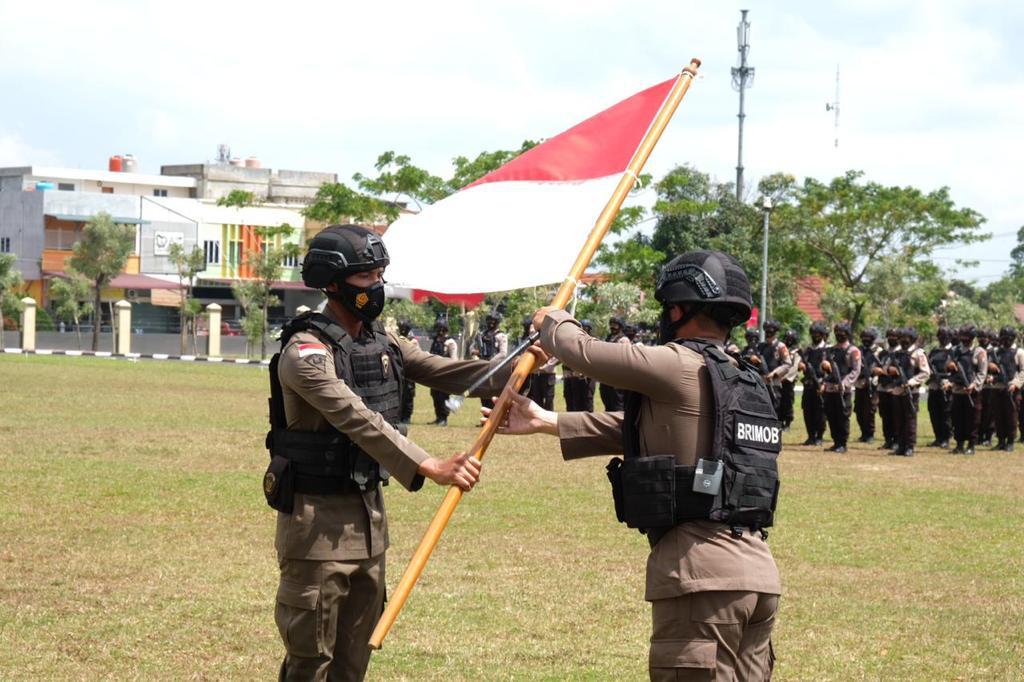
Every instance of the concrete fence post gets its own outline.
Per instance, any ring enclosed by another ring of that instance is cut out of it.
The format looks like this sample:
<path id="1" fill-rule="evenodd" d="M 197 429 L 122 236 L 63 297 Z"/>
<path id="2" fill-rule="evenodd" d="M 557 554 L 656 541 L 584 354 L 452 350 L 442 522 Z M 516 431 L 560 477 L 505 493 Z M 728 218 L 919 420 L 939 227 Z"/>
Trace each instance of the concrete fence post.
<path id="1" fill-rule="evenodd" d="M 24 306 L 21 318 L 21 345 L 22 351 L 36 351 L 36 311 L 37 303 L 32 297 L 25 297 L 20 300 Z"/>
<path id="2" fill-rule="evenodd" d="M 221 323 L 222 307 L 216 303 L 212 303 L 206 306 L 206 310 L 208 315 L 208 324 L 209 330 L 207 355 L 210 357 L 220 357 L 221 353 Z"/>
<path id="3" fill-rule="evenodd" d="M 117 316 L 117 340 L 115 354 L 122 355 L 128 355 L 131 351 L 131 336 L 132 332 L 131 323 L 131 304 L 125 300 L 119 300 L 114 304 Z"/>

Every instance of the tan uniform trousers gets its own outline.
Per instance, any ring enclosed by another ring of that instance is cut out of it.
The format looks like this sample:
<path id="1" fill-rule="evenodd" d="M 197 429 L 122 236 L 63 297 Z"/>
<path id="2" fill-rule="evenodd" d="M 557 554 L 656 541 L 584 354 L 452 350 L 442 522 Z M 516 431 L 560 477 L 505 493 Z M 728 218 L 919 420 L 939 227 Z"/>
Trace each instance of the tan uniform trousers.
<path id="1" fill-rule="evenodd" d="M 370 656 L 369 637 L 382 611 L 385 593 L 384 554 L 369 559 L 346 561 L 325 561 L 285 559 L 280 562 L 281 573 L 275 617 L 287 653 L 280 672 L 280 680 L 295 681 L 359 681 L 364 679 Z"/>
<path id="2" fill-rule="evenodd" d="M 778 606 L 778 595 L 742 591 L 712 591 L 687 594 L 679 597 L 652 601 L 653 632 L 649 660 L 651 682 L 690 681 L 741 682 L 760 682 L 770 679 L 774 659 L 770 644 L 770 637 Z"/>

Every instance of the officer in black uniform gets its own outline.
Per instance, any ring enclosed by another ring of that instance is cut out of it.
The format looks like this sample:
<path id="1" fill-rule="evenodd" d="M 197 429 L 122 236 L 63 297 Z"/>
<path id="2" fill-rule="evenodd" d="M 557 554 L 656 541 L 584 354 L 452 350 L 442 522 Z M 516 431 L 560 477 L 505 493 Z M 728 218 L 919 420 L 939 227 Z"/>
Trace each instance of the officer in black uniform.
<path id="1" fill-rule="evenodd" d="M 893 450 L 896 446 L 896 429 L 893 414 L 893 391 L 895 384 L 891 376 L 882 372 L 879 366 L 888 367 L 888 356 L 900 347 L 898 328 L 887 328 L 886 333 L 886 346 L 879 354 L 879 365 L 872 371 L 879 377 L 878 390 L 878 413 L 881 419 L 883 436 L 883 442 L 878 450 Z"/>
<path id="2" fill-rule="evenodd" d="M 994 449 L 1012 453 L 1017 427 L 1017 404 L 1021 384 L 1024 379 L 1024 350 L 1016 345 L 1016 330 L 1010 326 L 1005 326 L 999 331 L 998 344 L 989 359 L 989 371 L 995 375 L 990 385 L 992 388 L 991 407 L 998 443 Z"/>
<path id="3" fill-rule="evenodd" d="M 790 368 L 782 379 L 781 386 L 779 409 L 779 418 L 783 425 L 784 430 L 788 431 L 794 418 L 795 386 L 797 375 L 799 371 L 799 364 L 802 360 L 802 352 L 799 347 L 799 332 L 795 329 L 788 329 L 783 338 L 783 342 L 787 347 L 790 357 Z"/>
<path id="4" fill-rule="evenodd" d="M 567 412 L 592 412 L 594 408 L 594 401 L 595 383 L 593 379 L 582 374 L 563 364 L 563 389 Z M 582 319 L 579 324 L 588 335 L 593 335 L 593 326 L 589 319 Z"/>
<path id="5" fill-rule="evenodd" d="M 823 439 L 826 423 L 822 390 L 822 381 L 821 364 L 826 358 L 826 341 L 830 332 L 824 322 L 819 321 L 811 324 L 810 329 L 811 344 L 802 353 L 803 390 L 801 406 L 808 436 L 803 445 L 819 446 L 823 444 Z"/>
<path id="6" fill-rule="evenodd" d="M 949 381 L 949 372 L 947 366 L 951 360 L 953 352 L 952 332 L 947 326 L 940 326 L 937 332 L 937 345 L 928 353 L 928 362 L 932 372 L 928 382 L 927 403 L 929 416 L 935 438 L 929 443 L 930 447 L 948 448 L 952 433 L 951 414 L 950 416 L 951 400 L 949 392 L 944 388 L 944 384 Z"/>
<path id="7" fill-rule="evenodd" d="M 956 446 L 950 453 L 974 455 L 977 442 L 981 417 L 981 391 L 987 375 L 987 352 L 982 348 L 974 345 L 974 340 L 977 334 L 976 326 L 967 324 L 962 326 L 958 331 L 959 345 L 954 349 L 951 363 L 947 365 L 950 375 L 950 387 L 952 391 L 952 407 L 951 412 L 953 429 Z"/>
<path id="8" fill-rule="evenodd" d="M 472 357 L 490 361 L 495 358 L 502 358 L 508 353 L 508 344 L 507 335 L 499 329 L 502 318 L 500 313 L 495 311 L 487 314 L 485 318 L 484 329 L 477 333 L 472 344 L 470 353 Z M 493 398 L 482 398 L 481 403 L 483 407 L 493 408 Z"/>
<path id="9" fill-rule="evenodd" d="M 740 350 L 739 357 L 745 361 L 755 366 L 763 376 L 764 361 L 759 352 L 759 340 L 760 336 L 758 332 L 755 328 L 749 328 L 744 331 L 745 346 Z"/>
<path id="10" fill-rule="evenodd" d="M 871 443 L 874 439 L 877 404 L 877 394 L 876 389 L 877 379 L 871 371 L 878 365 L 880 349 L 877 343 L 878 332 L 874 327 L 864 329 L 860 335 L 861 342 L 860 347 L 862 360 L 861 373 L 855 385 L 854 410 L 860 432 L 859 443 Z"/>
<path id="11" fill-rule="evenodd" d="M 434 337 L 431 344 L 430 353 L 434 355 L 455 359 L 457 355 L 457 344 L 449 335 L 450 328 L 446 319 L 439 317 L 435 324 Z M 435 419 L 431 424 L 439 426 L 447 426 L 447 418 L 450 413 L 446 403 L 451 394 L 432 388 L 430 392 L 435 412 Z"/>
<path id="12" fill-rule="evenodd" d="M 602 381 L 599 386 L 599 393 L 606 412 L 616 412 L 623 410 L 623 394 L 621 390 Z M 630 343 L 624 334 L 624 328 L 626 324 L 622 318 L 614 316 L 609 319 L 609 333 L 605 338 L 605 342 L 616 343 Z"/>
<path id="13" fill-rule="evenodd" d="M 986 377 L 984 386 L 980 392 L 981 412 L 978 439 L 978 445 L 991 446 L 994 427 L 992 405 L 993 390 L 991 385 L 994 379 L 994 373 L 989 373 Z M 987 358 L 992 358 L 994 354 L 994 343 L 995 335 L 991 329 L 982 328 L 977 331 L 977 347 L 985 350 Z"/>
<path id="14" fill-rule="evenodd" d="M 826 350 L 826 359 L 821 363 L 822 374 L 824 410 L 834 444 L 826 450 L 840 454 L 847 452 L 854 383 L 860 374 L 861 361 L 859 348 L 850 342 L 851 328 L 848 322 L 839 322 L 832 327 L 836 342 Z"/>
<path id="15" fill-rule="evenodd" d="M 789 357 L 788 348 L 778 339 L 777 334 L 781 327 L 777 320 L 769 319 L 762 326 L 764 333 L 765 339 L 757 345 L 758 353 L 763 362 L 761 369 L 767 387 L 772 397 L 773 407 L 778 415 L 781 398 L 781 376 L 788 369 Z"/>
<path id="16" fill-rule="evenodd" d="M 416 383 L 407 377 L 404 382 L 402 397 L 402 403 L 399 423 L 408 425 L 411 421 L 412 416 L 414 409 L 415 391 Z M 401 320 L 398 324 L 398 333 L 400 337 L 411 341 L 416 342 L 415 336 L 411 333 L 412 326 L 408 320 Z"/>

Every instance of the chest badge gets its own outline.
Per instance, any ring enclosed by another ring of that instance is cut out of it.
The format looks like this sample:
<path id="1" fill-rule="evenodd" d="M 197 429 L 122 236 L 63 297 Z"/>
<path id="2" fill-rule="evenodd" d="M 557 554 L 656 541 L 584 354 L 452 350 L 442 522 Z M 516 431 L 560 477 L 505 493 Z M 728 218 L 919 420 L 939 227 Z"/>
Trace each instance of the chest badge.
<path id="1" fill-rule="evenodd" d="M 389 376 L 390 361 L 390 357 L 386 354 L 381 356 L 381 360 L 382 372 L 385 377 Z"/>

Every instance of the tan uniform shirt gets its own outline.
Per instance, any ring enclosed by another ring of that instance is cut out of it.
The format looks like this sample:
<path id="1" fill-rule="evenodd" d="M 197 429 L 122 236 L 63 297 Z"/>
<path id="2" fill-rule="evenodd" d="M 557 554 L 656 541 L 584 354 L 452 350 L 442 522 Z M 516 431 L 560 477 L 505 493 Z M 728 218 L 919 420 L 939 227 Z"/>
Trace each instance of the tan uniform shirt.
<path id="1" fill-rule="evenodd" d="M 336 374 L 331 346 L 311 330 L 294 334 L 282 351 L 278 368 L 288 426 L 290 430 L 322 432 L 336 429 L 344 433 L 385 468 L 405 488 L 416 491 L 424 480 L 418 473 L 419 464 L 429 457 L 428 453 L 389 425 L 379 413 L 369 409 Z M 345 560 L 365 559 L 381 554 L 388 547 L 388 534 L 382 492 L 379 488 L 361 494 L 329 495 L 296 494 L 293 514 L 278 513 L 275 545 L 280 559 Z M 451 360 L 422 351 L 416 343 L 391 334 L 401 350 L 405 376 L 409 379 L 449 393 L 461 393 L 487 370 L 491 363 L 480 360 Z M 476 395 L 495 395 L 509 378 L 509 370 L 501 372 Z M 317 346 L 326 349 L 326 354 L 314 353 Z"/>
<path id="2" fill-rule="evenodd" d="M 604 342 L 586 334 L 565 311 L 554 311 L 545 318 L 540 339 L 542 347 L 598 381 L 642 393 L 640 436 L 640 448 L 643 455 L 674 454 L 679 464 L 693 466 L 698 458 L 711 452 L 714 422 L 713 394 L 703 356 L 678 344 L 649 346 Z M 658 600 L 695 592 L 726 590 L 751 591 L 775 594 L 781 593 L 778 571 L 767 544 L 758 533 L 746 532 L 737 540 L 723 524 L 706 521 L 681 523 L 666 534 L 652 550 L 647 561 L 646 600 Z M 564 459 L 622 454 L 623 448 L 621 428 L 623 413 L 559 413 L 559 435 Z"/>
<path id="3" fill-rule="evenodd" d="M 795 383 L 798 377 L 799 371 L 799 366 L 802 361 L 802 355 L 799 348 L 794 348 L 789 350 L 789 359 L 790 357 L 788 368 L 782 379 L 783 382 Z"/>

